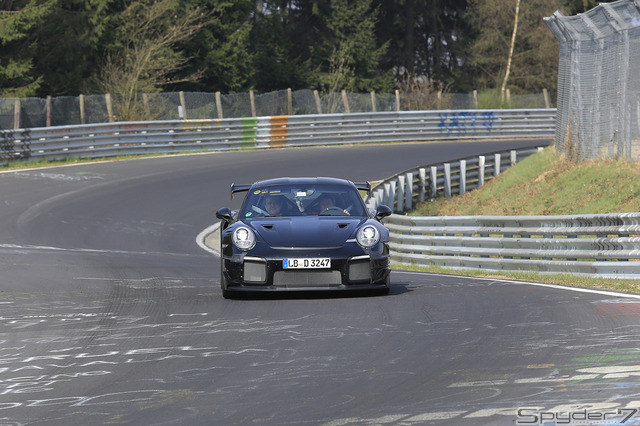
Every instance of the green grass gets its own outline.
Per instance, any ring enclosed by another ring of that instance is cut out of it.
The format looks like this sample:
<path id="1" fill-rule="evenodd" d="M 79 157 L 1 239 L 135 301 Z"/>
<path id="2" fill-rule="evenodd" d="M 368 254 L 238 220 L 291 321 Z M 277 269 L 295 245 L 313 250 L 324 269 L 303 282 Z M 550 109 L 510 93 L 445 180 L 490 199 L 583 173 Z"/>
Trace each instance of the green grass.
<path id="1" fill-rule="evenodd" d="M 439 198 L 419 204 L 410 214 L 418 216 L 477 215 L 560 215 L 635 212 L 640 212 L 640 164 L 624 160 L 612 161 L 591 161 L 580 163 L 574 163 L 563 158 L 551 147 L 529 157 L 490 181 L 483 187 L 449 199 Z"/>
<path id="2" fill-rule="evenodd" d="M 568 160 L 556 153 L 552 146 L 539 153 L 529 157 L 480 188 L 452 198 L 438 198 L 419 204 L 409 215 L 418 216 L 504 215 L 559 215 L 640 212 L 640 164 L 622 160 L 601 160 L 576 163 Z M 406 265 L 395 265 L 397 269 L 412 269 L 439 273 L 512 279 L 640 293 L 640 280 L 608 279 L 569 275 L 551 275 L 536 273 L 521 273 L 481 271 L 467 271 L 437 267 L 410 267 Z"/>

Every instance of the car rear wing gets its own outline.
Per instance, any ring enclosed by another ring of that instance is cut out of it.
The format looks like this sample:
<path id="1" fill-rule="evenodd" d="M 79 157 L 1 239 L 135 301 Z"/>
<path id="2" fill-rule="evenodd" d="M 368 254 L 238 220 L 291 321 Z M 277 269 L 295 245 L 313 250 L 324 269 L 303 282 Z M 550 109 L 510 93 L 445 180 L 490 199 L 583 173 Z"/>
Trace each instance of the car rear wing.
<path id="1" fill-rule="evenodd" d="M 242 185 L 238 185 L 234 183 L 232 183 L 230 188 L 231 192 L 231 199 L 233 199 L 235 193 L 242 192 L 246 192 L 250 189 L 252 185 L 248 185 L 244 184 Z"/>
<path id="2" fill-rule="evenodd" d="M 233 199 L 234 194 L 241 192 L 246 192 L 250 189 L 252 185 L 242 184 L 240 185 L 233 183 L 231 185 L 231 198 Z M 353 182 L 356 188 L 361 191 L 366 191 L 369 195 L 371 190 L 371 185 L 369 181 L 365 182 Z"/>
<path id="3" fill-rule="evenodd" d="M 362 191 L 366 191 L 369 195 L 371 190 L 371 186 L 370 182 L 366 181 L 368 182 L 354 182 L 354 184 L 358 190 Z"/>

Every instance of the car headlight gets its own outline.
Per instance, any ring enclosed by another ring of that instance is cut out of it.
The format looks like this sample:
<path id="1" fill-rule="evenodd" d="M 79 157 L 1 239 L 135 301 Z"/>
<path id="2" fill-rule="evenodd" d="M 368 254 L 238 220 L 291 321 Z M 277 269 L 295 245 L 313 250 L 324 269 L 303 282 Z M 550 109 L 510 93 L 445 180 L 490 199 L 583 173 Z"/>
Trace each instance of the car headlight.
<path id="1" fill-rule="evenodd" d="M 252 249 L 255 245 L 256 240 L 255 234 L 251 229 L 244 227 L 240 227 L 233 231 L 232 241 L 235 246 L 242 250 L 248 250 Z"/>
<path id="2" fill-rule="evenodd" d="M 359 229 L 356 237 L 357 241 L 362 247 L 366 248 L 370 248 L 374 246 L 379 242 L 380 238 L 380 234 L 376 227 L 371 225 L 367 225 Z"/>

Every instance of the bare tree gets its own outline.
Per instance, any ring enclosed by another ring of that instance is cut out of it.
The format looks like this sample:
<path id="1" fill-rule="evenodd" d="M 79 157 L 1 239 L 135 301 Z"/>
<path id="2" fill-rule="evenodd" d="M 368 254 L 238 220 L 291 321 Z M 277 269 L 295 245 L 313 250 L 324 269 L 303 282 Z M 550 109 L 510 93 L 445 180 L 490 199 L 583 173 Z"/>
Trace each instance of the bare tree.
<path id="1" fill-rule="evenodd" d="M 501 102 L 504 103 L 505 99 L 505 95 L 506 87 L 509 77 L 514 51 L 518 27 L 518 22 L 520 10 L 520 0 L 516 0 L 515 16 L 514 21 L 513 30 L 511 39 L 509 52 L 506 69 L 504 77 L 501 88 Z"/>
<path id="2" fill-rule="evenodd" d="M 173 49 L 180 43 L 186 41 L 207 23 L 209 15 L 197 8 L 179 11 L 177 0 L 160 0 L 148 4 L 132 3 L 120 17 L 121 25 L 119 33 L 119 42 L 106 57 L 97 78 L 97 84 L 103 92 L 111 94 L 114 99 L 114 108 L 119 119 L 128 121 L 147 118 L 140 98 L 144 92 L 150 94 L 159 92 L 162 86 L 173 83 L 196 80 L 200 75 L 196 73 L 179 79 L 171 79 L 190 60 Z"/>

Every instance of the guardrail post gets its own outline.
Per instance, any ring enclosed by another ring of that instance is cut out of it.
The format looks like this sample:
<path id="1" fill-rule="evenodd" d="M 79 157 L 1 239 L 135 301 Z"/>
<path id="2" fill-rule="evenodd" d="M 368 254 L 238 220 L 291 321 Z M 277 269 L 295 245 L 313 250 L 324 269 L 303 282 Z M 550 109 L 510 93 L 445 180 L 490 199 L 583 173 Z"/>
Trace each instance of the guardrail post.
<path id="1" fill-rule="evenodd" d="M 418 170 L 419 174 L 419 201 L 421 202 L 425 201 L 426 195 L 426 172 L 425 168 L 421 168 Z"/>
<path id="2" fill-rule="evenodd" d="M 478 187 L 480 187 L 484 185 L 485 177 L 485 156 L 479 156 L 478 159 L 479 166 L 478 167 Z"/>
<path id="3" fill-rule="evenodd" d="M 430 169 L 431 192 L 431 197 L 436 197 L 437 193 L 437 166 L 431 166 Z"/>
<path id="4" fill-rule="evenodd" d="M 451 198 L 452 194 L 451 187 L 451 164 L 449 163 L 444 163 L 444 191 L 445 197 L 450 198 Z"/>
<path id="5" fill-rule="evenodd" d="M 376 207 L 381 204 L 385 204 L 384 201 L 384 188 L 380 188 L 382 189 L 378 189 L 374 192 L 375 204 Z"/>
<path id="6" fill-rule="evenodd" d="M 385 185 L 385 204 L 390 207 L 393 211 L 397 211 L 395 209 L 395 197 L 396 185 L 396 181 L 394 180 Z"/>
<path id="7" fill-rule="evenodd" d="M 412 209 L 413 187 L 413 173 L 409 172 L 407 172 L 405 178 L 405 192 L 404 190 L 405 198 L 405 209 L 408 210 Z"/>
<path id="8" fill-rule="evenodd" d="M 466 191 L 466 160 L 460 160 L 460 179 L 459 190 L 459 194 L 464 194 Z"/>
<path id="9" fill-rule="evenodd" d="M 511 167 L 515 166 L 517 162 L 517 151 L 515 150 L 511 150 L 510 153 L 510 161 Z"/>
<path id="10" fill-rule="evenodd" d="M 396 202 L 396 207 L 398 212 L 402 212 L 404 209 L 404 202 L 403 198 L 405 194 L 405 176 L 401 175 L 400 174 L 397 178 Z"/>
<path id="11" fill-rule="evenodd" d="M 499 176 L 501 167 L 501 154 L 497 153 L 496 153 L 494 157 L 495 162 L 494 171 L 494 177 L 495 177 Z"/>

